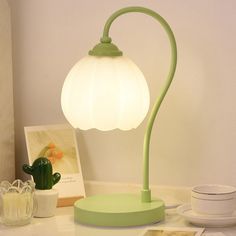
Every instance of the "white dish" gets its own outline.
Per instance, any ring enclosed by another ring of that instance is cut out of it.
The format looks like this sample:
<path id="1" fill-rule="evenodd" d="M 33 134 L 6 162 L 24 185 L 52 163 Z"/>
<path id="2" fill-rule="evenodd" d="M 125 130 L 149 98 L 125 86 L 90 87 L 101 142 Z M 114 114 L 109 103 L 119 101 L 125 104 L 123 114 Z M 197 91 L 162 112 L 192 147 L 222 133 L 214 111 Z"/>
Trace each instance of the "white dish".
<path id="1" fill-rule="evenodd" d="M 191 204 L 193 211 L 203 215 L 215 215 L 228 216 L 232 215 L 236 208 L 235 209 L 236 203 L 236 188 L 231 186 L 221 185 L 212 185 L 208 184 L 206 185 L 201 185 L 193 187 L 191 193 Z"/>
<path id="2" fill-rule="evenodd" d="M 190 204 L 186 204 L 179 206 L 177 209 L 178 214 L 180 215 L 186 220 L 193 224 L 198 226 L 211 227 L 224 227 L 231 226 L 236 224 L 236 210 L 232 215 L 228 216 L 206 215 L 201 215 L 194 212 L 193 212 Z"/>
<path id="3" fill-rule="evenodd" d="M 191 195 L 198 199 L 213 200 L 228 200 L 226 199 L 234 198 L 236 193 L 236 188 L 231 186 L 221 185 L 211 185 L 207 184 L 209 185 L 202 185 L 196 186 L 192 188 Z"/>
<path id="4" fill-rule="evenodd" d="M 205 197 L 210 197 L 207 199 L 215 199 L 215 197 L 225 195 L 234 194 L 236 192 L 236 188 L 232 186 L 222 185 L 210 184 L 207 184 L 203 185 L 194 186 L 192 189 L 192 190 L 194 193 L 201 194 Z"/>

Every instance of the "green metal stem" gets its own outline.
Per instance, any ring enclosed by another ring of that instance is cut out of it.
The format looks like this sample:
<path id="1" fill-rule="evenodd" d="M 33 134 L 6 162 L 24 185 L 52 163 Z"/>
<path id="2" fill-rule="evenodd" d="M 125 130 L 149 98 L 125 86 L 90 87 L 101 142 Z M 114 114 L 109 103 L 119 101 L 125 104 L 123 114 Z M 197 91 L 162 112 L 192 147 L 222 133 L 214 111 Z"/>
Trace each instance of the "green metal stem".
<path id="1" fill-rule="evenodd" d="M 143 153 L 143 188 L 141 193 L 141 197 L 143 202 L 151 202 L 151 192 L 149 188 L 149 151 L 151 134 L 154 122 L 162 102 L 166 94 L 173 79 L 176 68 L 177 60 L 177 50 L 175 38 L 173 33 L 168 23 L 157 13 L 149 9 L 141 7 L 128 7 L 119 10 L 112 14 L 108 19 L 104 27 L 103 36 L 101 39 L 102 42 L 111 42 L 109 35 L 110 26 L 115 19 L 121 15 L 132 12 L 143 13 L 152 17 L 156 19 L 162 26 L 165 30 L 168 36 L 170 42 L 171 50 L 171 61 L 168 75 L 160 94 L 157 98 L 155 102 L 149 117 L 144 138 Z"/>

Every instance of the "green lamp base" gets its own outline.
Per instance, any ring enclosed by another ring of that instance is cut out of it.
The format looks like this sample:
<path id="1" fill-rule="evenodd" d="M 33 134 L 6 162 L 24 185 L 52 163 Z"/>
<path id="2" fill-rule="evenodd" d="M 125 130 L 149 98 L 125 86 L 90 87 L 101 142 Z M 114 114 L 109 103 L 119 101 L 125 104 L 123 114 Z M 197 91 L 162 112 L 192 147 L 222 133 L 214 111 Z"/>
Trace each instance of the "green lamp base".
<path id="1" fill-rule="evenodd" d="M 74 217 L 75 221 L 84 224 L 99 226 L 134 226 L 150 224 L 158 222 L 164 219 L 165 214 L 164 209 L 165 209 L 163 200 L 155 199 L 150 202 L 145 203 L 141 202 L 141 198 L 140 195 L 128 194 L 112 194 L 110 195 L 98 195 L 89 197 L 76 201 L 74 205 Z"/>

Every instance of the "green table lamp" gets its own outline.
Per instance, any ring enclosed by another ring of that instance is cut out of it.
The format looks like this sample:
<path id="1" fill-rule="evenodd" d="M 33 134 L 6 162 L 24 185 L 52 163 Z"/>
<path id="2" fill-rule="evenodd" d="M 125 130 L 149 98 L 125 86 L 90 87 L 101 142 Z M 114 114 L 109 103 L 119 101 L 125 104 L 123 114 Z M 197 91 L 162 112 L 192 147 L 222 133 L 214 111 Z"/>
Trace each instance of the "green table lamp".
<path id="1" fill-rule="evenodd" d="M 148 111 L 150 99 L 148 87 L 145 79 L 142 73 L 134 63 L 128 58 L 112 43 L 108 33 L 112 22 L 121 15 L 132 12 L 143 13 L 152 17 L 158 21 L 165 30 L 169 38 L 171 49 L 171 62 L 168 76 L 163 88 L 154 105 L 150 114 L 144 138 L 143 155 L 143 187 L 140 195 L 130 194 L 121 194 L 97 195 L 78 200 L 74 205 L 74 215 L 75 221 L 85 224 L 100 226 L 132 226 L 150 224 L 163 220 L 165 215 L 164 206 L 164 202 L 159 199 L 152 199 L 149 187 L 149 150 L 151 133 L 154 121 L 161 104 L 173 78 L 175 72 L 177 59 L 177 52 L 175 39 L 172 30 L 166 21 L 157 13 L 149 9 L 141 7 L 128 7 L 117 11 L 111 15 L 106 22 L 101 40 L 89 53 L 89 55 L 80 60 L 70 71 L 65 81 L 62 89 L 61 102 L 63 113 L 71 125 L 75 128 L 79 128 L 85 130 L 95 128 L 104 131 L 116 129 L 127 130 L 135 128 L 142 122 Z"/>

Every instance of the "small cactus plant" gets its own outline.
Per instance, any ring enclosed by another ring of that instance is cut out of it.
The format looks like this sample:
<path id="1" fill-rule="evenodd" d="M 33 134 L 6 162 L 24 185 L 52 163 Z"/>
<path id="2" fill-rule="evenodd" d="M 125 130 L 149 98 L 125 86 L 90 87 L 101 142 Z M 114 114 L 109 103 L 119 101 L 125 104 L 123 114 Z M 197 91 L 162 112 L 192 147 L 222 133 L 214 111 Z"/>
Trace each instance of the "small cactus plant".
<path id="1" fill-rule="evenodd" d="M 47 158 L 43 157 L 39 157 L 33 162 L 32 166 L 28 165 L 29 164 L 24 164 L 22 168 L 25 173 L 32 175 L 35 183 L 35 188 L 38 189 L 43 190 L 52 189 L 53 185 L 54 185 L 59 182 L 59 181 L 61 177 L 60 173 L 56 173 L 52 174 L 52 165 L 50 161 Z"/>

